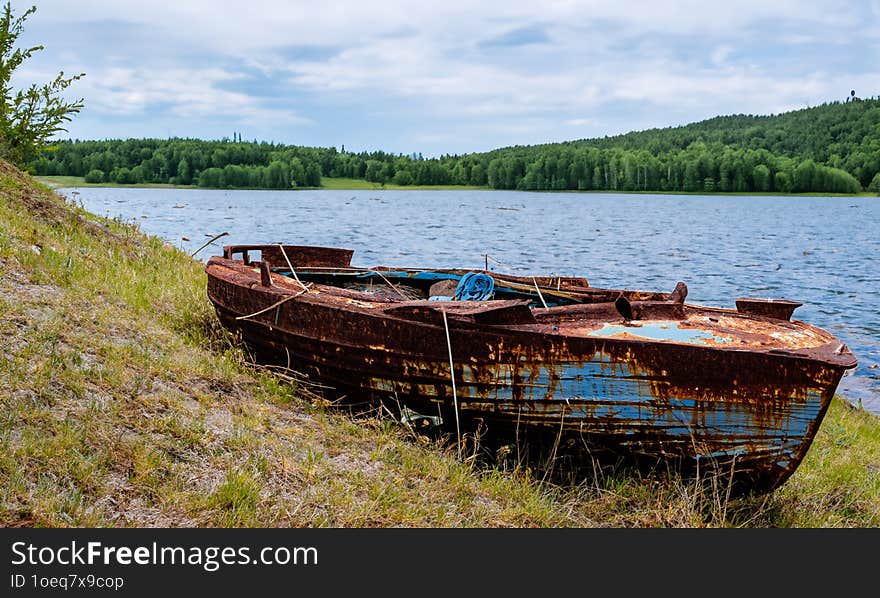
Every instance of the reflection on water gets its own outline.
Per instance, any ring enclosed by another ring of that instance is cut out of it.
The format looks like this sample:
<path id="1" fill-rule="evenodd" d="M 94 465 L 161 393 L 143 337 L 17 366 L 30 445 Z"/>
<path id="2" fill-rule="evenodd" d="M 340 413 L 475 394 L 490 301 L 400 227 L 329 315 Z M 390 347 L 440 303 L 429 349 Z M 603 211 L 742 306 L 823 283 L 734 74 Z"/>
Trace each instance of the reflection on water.
<path id="1" fill-rule="evenodd" d="M 859 368 L 844 378 L 839 391 L 880 415 L 880 270 L 873 259 L 880 255 L 880 202 L 874 198 L 703 196 L 545 193 L 490 191 L 233 191 L 149 189 L 81 188 L 59 191 L 73 197 L 92 213 L 137 222 L 143 231 L 161 237 L 191 253 L 217 233 L 230 232 L 218 243 L 284 243 L 334 246 L 355 249 L 354 265 L 484 268 L 519 274 L 571 275 L 587 276 L 593 286 L 672 291 L 677 281 L 685 281 L 689 289 L 688 302 L 732 308 L 738 296 L 783 297 L 804 302 L 793 317 L 827 329 L 849 345 L 859 360 Z M 197 255 L 204 259 L 220 250 L 215 245 Z"/>

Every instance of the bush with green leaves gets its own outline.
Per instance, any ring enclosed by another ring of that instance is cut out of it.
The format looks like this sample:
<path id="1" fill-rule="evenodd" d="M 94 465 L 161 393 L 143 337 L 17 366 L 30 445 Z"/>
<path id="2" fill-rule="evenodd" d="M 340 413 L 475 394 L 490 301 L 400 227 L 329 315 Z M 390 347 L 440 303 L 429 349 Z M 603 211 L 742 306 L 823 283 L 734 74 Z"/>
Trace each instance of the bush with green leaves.
<path id="1" fill-rule="evenodd" d="M 102 170 L 98 169 L 92 169 L 85 175 L 84 179 L 86 183 L 101 183 L 105 182 L 105 174 Z"/>
<path id="2" fill-rule="evenodd" d="M 0 10 L 0 157 L 21 166 L 40 154 L 53 135 L 66 129 L 62 126 L 84 107 L 83 100 L 67 101 L 61 96 L 70 85 L 85 75 L 79 74 L 67 78 L 62 71 L 53 81 L 42 85 L 32 84 L 27 88 L 15 91 L 12 86 L 12 77 L 17 68 L 36 52 L 43 49 L 42 45 L 25 48 L 16 48 L 16 43 L 22 32 L 26 19 L 37 10 L 32 7 L 19 16 L 14 15 L 10 1 Z"/>
<path id="3" fill-rule="evenodd" d="M 873 178 L 871 182 L 868 187 L 868 190 L 877 194 L 880 195 L 880 172 L 878 172 Z"/>

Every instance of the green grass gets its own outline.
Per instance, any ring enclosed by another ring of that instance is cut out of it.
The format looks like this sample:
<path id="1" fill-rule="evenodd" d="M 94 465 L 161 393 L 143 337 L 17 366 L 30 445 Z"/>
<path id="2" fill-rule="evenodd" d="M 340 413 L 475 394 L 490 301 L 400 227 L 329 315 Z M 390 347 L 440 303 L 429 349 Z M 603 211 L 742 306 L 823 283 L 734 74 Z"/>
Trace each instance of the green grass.
<path id="1" fill-rule="evenodd" d="M 460 462 L 453 451 L 416 435 L 379 413 L 351 416 L 332 410 L 300 388 L 253 364 L 241 346 L 220 326 L 207 299 L 203 264 L 124 223 L 91 216 L 4 163 L 0 163 L 0 384 L 0 524 L 4 526 L 80 526 L 589 527 L 593 526 L 646 527 L 875 527 L 880 525 L 880 424 L 877 417 L 837 397 L 804 463 L 786 484 L 770 495 L 728 501 L 705 487 L 668 474 L 654 476 L 621 470 L 565 483 L 544 481 L 539 470 L 520 465 L 487 466 L 470 457 Z"/>
<path id="2" fill-rule="evenodd" d="M 382 184 L 368 181 L 363 179 L 323 177 L 321 188 L 303 187 L 293 190 L 325 189 L 332 190 L 492 190 L 487 186 L 459 185 L 412 185 L 404 186 L 391 183 Z M 558 193 L 604 193 L 627 194 L 678 195 L 724 195 L 747 196 L 787 195 L 798 196 L 815 196 L 876 197 L 877 193 L 863 192 L 857 194 L 825 193 L 814 192 L 785 194 L 764 192 L 708 192 L 696 191 L 692 192 L 672 191 L 617 191 L 611 190 L 585 191 L 565 190 L 561 191 L 543 190 L 535 192 Z M 114 187 L 199 189 L 194 185 L 178 185 L 145 183 L 126 185 L 115 183 L 85 183 L 84 177 L 68 176 L 36 176 L 36 180 L 51 187 Z"/>
<path id="3" fill-rule="evenodd" d="M 323 177 L 321 189 L 362 190 L 484 190 L 489 188 L 478 186 L 446 185 L 431 186 L 423 185 L 400 186 L 402 185 L 372 183 L 361 179 Z M 36 180 L 51 187 L 61 187 L 72 188 L 76 187 L 169 188 L 196 189 L 200 187 L 193 185 L 178 185 L 146 183 L 124 185 L 116 183 L 86 183 L 84 177 L 70 176 L 36 176 Z M 301 187 L 290 191 L 314 189 L 314 187 Z"/>
<path id="4" fill-rule="evenodd" d="M 84 177 L 72 176 L 65 176 L 58 175 L 54 176 L 40 176 L 34 177 L 37 181 L 50 187 L 63 187 L 67 188 L 82 187 L 109 187 L 113 188 L 118 187 L 145 188 L 173 188 L 194 189 L 198 187 L 191 185 L 177 185 L 154 183 L 140 183 L 124 185 L 110 182 L 102 183 L 86 183 Z"/>

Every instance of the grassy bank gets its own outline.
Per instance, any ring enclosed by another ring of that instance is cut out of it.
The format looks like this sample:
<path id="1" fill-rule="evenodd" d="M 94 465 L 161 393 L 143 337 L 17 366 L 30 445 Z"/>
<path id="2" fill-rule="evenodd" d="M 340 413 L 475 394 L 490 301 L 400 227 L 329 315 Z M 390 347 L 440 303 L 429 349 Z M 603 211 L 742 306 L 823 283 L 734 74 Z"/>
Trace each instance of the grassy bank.
<path id="1" fill-rule="evenodd" d="M 68 188 L 83 187 L 105 187 L 114 188 L 118 187 L 131 188 L 172 188 L 195 189 L 198 187 L 192 185 L 177 185 L 153 183 L 140 183 L 124 185 L 112 182 L 98 183 L 87 183 L 83 177 L 73 176 L 41 176 L 34 177 L 36 181 L 53 188 L 64 187 Z"/>
<path id="2" fill-rule="evenodd" d="M 385 184 L 375 183 L 360 179 L 323 177 L 320 189 L 337 190 L 484 190 L 489 188 L 478 186 L 450 185 L 439 185 L 435 186 L 419 185 L 402 186 L 389 183 Z M 86 183 L 84 177 L 70 176 L 40 176 L 35 177 L 37 181 L 51 187 L 64 187 L 68 188 L 83 187 L 110 187 L 133 188 L 163 188 L 196 189 L 201 188 L 194 185 L 179 185 L 144 183 L 125 185 L 114 183 Z M 313 187 L 303 187 L 295 190 L 317 189 Z"/>
<path id="3" fill-rule="evenodd" d="M 350 526 L 539 527 L 562 526 L 804 526 L 871 527 L 880 525 L 880 424 L 878 418 L 837 398 L 805 462 L 790 480 L 772 495 L 727 501 L 673 475 L 650 477 L 624 471 L 561 485 L 542 481 L 540 472 L 525 468 L 501 470 L 459 461 L 450 453 L 377 413 L 353 418 L 308 399 L 306 392 L 251 364 L 239 346 L 219 327 L 205 295 L 203 264 L 128 225 L 87 214 L 4 163 L 0 163 L 0 378 L 0 526 Z"/>

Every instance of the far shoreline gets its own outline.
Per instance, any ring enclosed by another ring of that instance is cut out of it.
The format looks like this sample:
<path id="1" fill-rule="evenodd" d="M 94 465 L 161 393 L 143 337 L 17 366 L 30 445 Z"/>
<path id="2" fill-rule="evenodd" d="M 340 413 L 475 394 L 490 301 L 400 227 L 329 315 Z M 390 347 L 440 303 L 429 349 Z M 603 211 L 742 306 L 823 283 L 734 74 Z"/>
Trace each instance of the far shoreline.
<path id="1" fill-rule="evenodd" d="M 35 180 L 53 189 L 66 188 L 138 188 L 161 189 L 201 190 L 259 191 L 313 191 L 317 190 L 424 191 L 508 191 L 542 193 L 608 194 L 631 195 L 675 195 L 720 196 L 789 197 L 880 197 L 877 193 L 863 191 L 856 194 L 823 192 L 784 193 L 780 192 L 669 191 L 633 190 L 540 190 L 494 189 L 487 186 L 459 185 L 416 185 L 378 184 L 361 179 L 322 177 L 323 186 L 317 187 L 300 187 L 288 189 L 270 189 L 254 187 L 200 187 L 196 185 L 176 185 L 165 183 L 136 183 L 130 184 L 108 183 L 86 183 L 84 177 L 64 176 L 32 175 Z"/>

